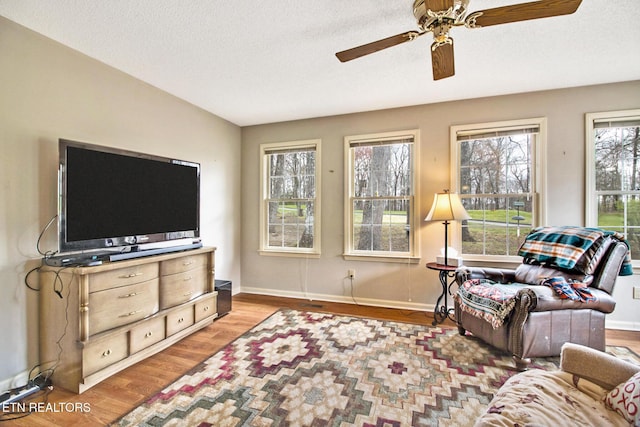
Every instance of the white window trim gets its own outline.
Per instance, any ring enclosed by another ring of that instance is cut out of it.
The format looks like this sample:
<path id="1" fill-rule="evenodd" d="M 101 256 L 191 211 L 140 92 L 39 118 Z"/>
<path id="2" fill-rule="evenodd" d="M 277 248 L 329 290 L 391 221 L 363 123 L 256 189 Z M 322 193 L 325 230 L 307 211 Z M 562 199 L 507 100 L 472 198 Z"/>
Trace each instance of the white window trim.
<path id="1" fill-rule="evenodd" d="M 533 192 L 538 196 L 534 198 L 536 209 L 536 216 L 533 226 L 537 226 L 547 224 L 547 172 L 546 168 L 547 160 L 547 117 L 537 117 L 532 118 L 450 126 L 450 146 L 451 158 L 450 168 L 451 172 L 450 181 L 451 192 L 460 193 L 459 168 L 460 146 L 457 139 L 458 132 L 471 133 L 489 132 L 493 130 L 523 128 L 534 126 L 539 127 L 539 133 L 535 145 L 533 165 L 533 183 L 535 187 Z M 453 221 L 451 225 L 452 246 L 463 256 L 465 261 L 477 261 L 497 263 L 521 263 L 521 257 L 515 256 L 482 255 L 470 254 L 462 254 L 461 241 L 462 237 L 460 221 Z"/>
<path id="2" fill-rule="evenodd" d="M 420 142 L 420 129 L 347 136 L 344 137 L 344 157 L 345 161 L 344 196 L 344 248 L 343 259 L 347 260 L 381 262 L 391 262 L 416 264 L 420 262 L 420 224 L 421 226 L 419 195 L 419 172 L 420 156 L 419 152 Z M 408 136 L 413 138 L 413 148 L 412 181 L 413 194 L 412 201 L 413 207 L 411 225 L 410 254 L 375 251 L 354 251 L 352 230 L 353 220 L 351 205 L 353 173 L 353 161 L 350 147 L 352 142 L 361 141 L 375 141 L 394 140 Z"/>
<path id="3" fill-rule="evenodd" d="M 258 252 L 262 255 L 269 256 L 301 257 L 308 258 L 319 258 L 321 254 L 321 139 L 314 139 L 312 140 L 305 140 L 282 142 L 260 144 L 260 169 L 261 195 L 259 211 L 260 225 L 260 240 Z M 315 158 L 315 200 L 314 205 L 315 209 L 314 214 L 314 248 L 279 248 L 269 247 L 268 242 L 266 222 L 268 213 L 266 206 L 269 192 L 269 183 L 265 175 L 268 169 L 266 152 L 275 149 L 300 149 L 313 147 L 316 153 Z"/>
<path id="4" fill-rule="evenodd" d="M 598 217 L 597 213 L 598 205 L 595 197 L 596 193 L 595 164 L 595 152 L 593 145 L 594 124 L 596 121 L 609 120 L 614 122 L 634 118 L 640 117 L 640 109 L 625 110 L 589 113 L 585 114 L 585 214 L 585 225 L 588 227 L 598 227 L 597 221 Z M 632 260 L 632 268 L 636 270 L 640 269 L 640 260 Z"/>
<path id="5" fill-rule="evenodd" d="M 594 129 L 594 122 L 607 119 L 614 121 L 621 121 L 626 118 L 635 117 L 640 117 L 640 109 L 634 109 L 632 110 L 626 110 L 606 112 L 588 113 L 585 116 L 585 176 L 586 180 L 585 187 L 585 215 L 586 225 L 596 227 L 597 225 L 597 203 L 592 196 L 595 194 L 595 154 L 593 149 L 592 140 Z"/>

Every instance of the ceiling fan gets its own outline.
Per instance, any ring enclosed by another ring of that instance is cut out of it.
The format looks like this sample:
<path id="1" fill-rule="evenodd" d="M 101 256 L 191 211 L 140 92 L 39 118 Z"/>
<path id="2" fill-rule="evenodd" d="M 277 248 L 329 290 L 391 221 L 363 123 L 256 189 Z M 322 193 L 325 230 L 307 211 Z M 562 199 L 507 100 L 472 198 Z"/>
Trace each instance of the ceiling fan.
<path id="1" fill-rule="evenodd" d="M 449 30 L 453 27 L 463 25 L 468 28 L 477 28 L 501 24 L 570 14 L 576 11 L 582 0 L 542 0 L 482 10 L 466 14 L 469 0 L 414 0 L 413 13 L 417 20 L 420 31 L 413 30 L 336 53 L 337 58 L 342 62 L 348 61 L 397 45 L 413 40 L 427 33 L 432 33 L 434 38 L 431 50 L 433 77 L 435 81 L 455 75 L 453 44 L 453 40 L 449 35 Z"/>

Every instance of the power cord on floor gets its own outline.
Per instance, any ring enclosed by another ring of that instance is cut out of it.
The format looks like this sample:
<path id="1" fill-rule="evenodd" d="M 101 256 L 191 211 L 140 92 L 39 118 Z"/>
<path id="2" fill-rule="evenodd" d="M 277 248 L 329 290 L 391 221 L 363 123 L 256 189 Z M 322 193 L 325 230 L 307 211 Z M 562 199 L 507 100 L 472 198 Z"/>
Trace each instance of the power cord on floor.
<path id="1" fill-rule="evenodd" d="M 357 301 L 354 294 L 354 281 L 355 279 L 353 274 L 349 274 L 347 278 L 350 280 L 350 294 L 353 301 L 355 305 L 360 305 Z"/>
<path id="2" fill-rule="evenodd" d="M 26 417 L 32 413 L 27 408 L 29 407 L 16 402 L 38 392 L 44 391 L 44 403 L 52 389 L 51 378 L 56 368 L 61 363 L 63 347 L 61 343 L 66 335 L 69 323 L 69 316 L 68 318 L 71 285 L 73 278 L 73 273 L 66 286 L 65 324 L 62 336 L 56 341 L 57 351 L 56 359 L 51 367 L 41 370 L 33 377 L 34 371 L 42 366 L 42 364 L 35 365 L 29 372 L 27 383 L 23 386 L 12 388 L 0 394 L 0 404 L 9 409 L 8 411 L 3 410 L 0 414 L 0 422 L 14 420 Z M 27 288 L 33 291 L 39 292 L 43 289 L 30 284 L 30 279 L 33 273 L 40 272 L 42 267 L 48 265 L 47 260 L 54 256 L 58 251 L 43 251 L 40 246 L 44 235 L 58 217 L 56 213 L 42 230 L 36 241 L 36 248 L 39 254 L 43 256 L 42 265 L 31 269 L 25 274 L 24 283 Z M 65 284 L 61 274 L 67 267 L 63 267 L 54 271 L 52 290 L 59 298 L 64 299 L 63 292 L 65 288 Z"/>
<path id="3" fill-rule="evenodd" d="M 74 279 L 74 273 L 71 274 L 66 284 L 61 273 L 69 267 L 63 267 L 50 272 L 55 275 L 53 276 L 52 291 L 62 299 L 66 298 L 65 305 L 65 322 L 63 331 L 61 335 L 55 343 L 57 348 L 55 360 L 47 363 L 53 363 L 49 368 L 40 370 L 34 377 L 33 375 L 34 371 L 42 367 L 42 363 L 34 366 L 29 372 L 28 376 L 29 380 L 24 386 L 14 388 L 6 391 L 0 394 L 0 402 L 6 410 L 3 410 L 0 414 L 0 422 L 19 419 L 29 415 L 33 412 L 27 410 L 28 406 L 18 403 L 21 400 L 41 391 L 45 391 L 44 397 L 46 402 L 47 395 L 52 389 L 51 382 L 51 378 L 57 367 L 61 362 L 63 349 L 62 342 L 67 333 L 69 325 L 69 308 L 70 302 L 71 284 Z M 40 270 L 42 266 L 30 270 L 25 277 L 25 285 L 31 290 L 41 292 L 42 288 L 37 288 L 29 283 L 30 276 L 35 272 Z M 62 292 L 66 290 L 65 296 Z"/>
<path id="4" fill-rule="evenodd" d="M 33 394 L 44 392 L 43 399 L 43 403 L 47 402 L 48 395 L 53 389 L 50 376 L 52 372 L 45 370 L 32 377 L 33 371 L 40 366 L 36 365 L 30 371 L 28 377 L 30 378 L 24 386 L 13 388 L 1 394 L 0 395 L 0 404 L 2 404 L 3 410 L 0 414 L 0 422 L 5 421 L 10 421 L 26 417 L 32 413 L 31 406 L 19 402 L 28 397 L 33 398 Z"/>

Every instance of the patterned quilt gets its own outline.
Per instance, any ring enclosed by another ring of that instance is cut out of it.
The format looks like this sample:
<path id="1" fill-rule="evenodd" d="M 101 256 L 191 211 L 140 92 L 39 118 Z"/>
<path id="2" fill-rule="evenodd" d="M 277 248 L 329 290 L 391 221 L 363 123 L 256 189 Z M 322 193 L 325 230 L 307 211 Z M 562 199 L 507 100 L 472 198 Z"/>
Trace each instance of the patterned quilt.
<path id="1" fill-rule="evenodd" d="M 587 380 L 562 371 L 548 372 L 535 369 L 523 372 L 510 378 L 498 391 L 484 414 L 475 422 L 475 427 L 522 426 L 583 426 L 613 427 L 620 426 L 629 427 L 630 425 L 622 416 L 607 408 L 602 399 L 608 391 Z"/>
<path id="2" fill-rule="evenodd" d="M 526 286 L 521 284 L 501 284 L 488 279 L 472 279 L 464 282 L 459 288 L 455 296 L 462 310 L 476 317 L 486 320 L 496 329 L 503 325 L 505 320 L 513 309 L 516 303 L 515 296 L 519 290 Z"/>

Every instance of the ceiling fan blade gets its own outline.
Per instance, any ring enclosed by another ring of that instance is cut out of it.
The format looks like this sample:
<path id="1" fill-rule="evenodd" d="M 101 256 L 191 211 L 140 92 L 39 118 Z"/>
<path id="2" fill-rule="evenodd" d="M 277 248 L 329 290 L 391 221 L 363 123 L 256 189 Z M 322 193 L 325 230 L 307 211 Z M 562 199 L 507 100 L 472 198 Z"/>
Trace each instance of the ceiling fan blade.
<path id="1" fill-rule="evenodd" d="M 435 81 L 455 75 L 454 56 L 453 39 L 448 38 L 448 41 L 444 43 L 434 42 L 431 47 L 433 77 Z"/>
<path id="2" fill-rule="evenodd" d="M 336 53 L 337 58 L 342 62 L 346 62 L 387 48 L 404 43 L 404 42 L 411 41 L 423 34 L 425 32 L 409 31 L 407 32 L 376 41 L 343 51 Z"/>
<path id="3" fill-rule="evenodd" d="M 471 28 L 478 27 L 483 27 L 507 23 L 550 17 L 570 14 L 574 13 L 581 4 L 582 0 L 542 0 L 532 2 L 524 3 L 508 6 L 494 8 L 471 13 L 465 20 L 465 25 Z"/>

